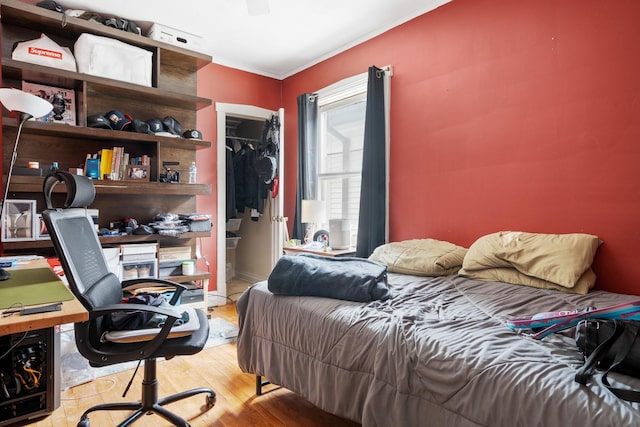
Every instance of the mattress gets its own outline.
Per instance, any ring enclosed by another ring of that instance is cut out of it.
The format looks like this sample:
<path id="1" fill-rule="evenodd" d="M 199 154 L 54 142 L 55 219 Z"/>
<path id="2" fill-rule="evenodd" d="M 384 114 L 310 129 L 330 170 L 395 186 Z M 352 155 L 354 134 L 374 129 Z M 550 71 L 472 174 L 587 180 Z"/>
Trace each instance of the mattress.
<path id="1" fill-rule="evenodd" d="M 640 405 L 618 399 L 601 384 L 598 374 L 585 386 L 574 381 L 574 374 L 584 361 L 576 346 L 572 329 L 536 341 L 525 331 L 515 331 L 506 327 L 506 320 L 529 316 L 540 312 L 579 309 L 590 306 L 601 307 L 640 298 L 635 296 L 596 291 L 580 295 L 495 282 L 478 281 L 455 275 L 440 277 L 422 277 L 390 273 L 388 279 L 393 297 L 385 301 L 361 303 L 311 296 L 275 296 L 268 289 L 265 281 L 248 288 L 237 302 L 240 329 L 237 344 L 239 365 L 243 372 L 262 375 L 269 381 L 298 393 L 323 410 L 361 423 L 365 426 L 564 426 L 568 425 L 599 426 L 640 425 Z M 640 388 L 640 380 L 612 373 L 609 379 Z"/>

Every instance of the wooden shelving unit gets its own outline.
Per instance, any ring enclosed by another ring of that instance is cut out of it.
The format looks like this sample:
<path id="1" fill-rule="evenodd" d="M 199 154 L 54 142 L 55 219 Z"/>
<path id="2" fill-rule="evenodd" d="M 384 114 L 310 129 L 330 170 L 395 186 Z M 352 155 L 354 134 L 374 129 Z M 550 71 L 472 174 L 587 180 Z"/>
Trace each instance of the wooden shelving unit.
<path id="1" fill-rule="evenodd" d="M 63 170 L 83 165 L 87 153 L 94 153 L 103 148 L 125 146 L 125 151 L 137 156 L 146 155 L 151 159 L 149 181 L 123 181 L 95 180 L 96 198 L 91 208 L 99 209 L 99 226 L 105 227 L 126 217 L 135 218 L 142 224 L 152 222 L 158 213 L 196 213 L 196 196 L 211 194 L 213 184 L 186 184 L 189 164 L 196 159 L 197 150 L 212 149 L 212 142 L 85 127 L 87 117 L 114 109 L 142 120 L 171 116 L 177 119 L 185 130 L 197 128 L 197 111 L 212 105 L 212 100 L 197 96 L 197 70 L 212 62 L 211 56 L 88 21 L 71 17 L 33 5 L 13 0 L 0 0 L 2 55 L 2 87 L 21 88 L 23 81 L 69 89 L 75 92 L 76 126 L 30 121 L 23 127 L 16 166 L 25 166 L 30 161 L 37 161 L 45 169 L 55 160 Z M 15 42 L 39 38 L 42 32 L 60 45 L 72 48 L 80 34 L 87 33 L 112 38 L 152 52 L 152 87 L 14 60 L 11 54 Z M 156 242 L 163 246 L 191 246 L 194 250 L 197 239 L 210 237 L 210 232 L 184 233 L 177 237 L 162 236 L 157 234 L 101 237 L 103 245 Z M 45 209 L 42 191 L 43 177 L 13 174 L 9 188 L 9 199 L 36 200 L 38 213 Z M 8 171 L 18 122 L 3 109 L 2 126 L 3 148 L 3 174 Z M 3 251 L 9 253 L 41 252 L 52 251 L 51 241 L 46 240 L 3 242 Z M 180 171 L 181 183 L 161 182 L 164 161 L 180 163 L 170 168 Z M 199 272 L 193 276 L 171 276 L 172 280 L 181 282 L 196 281 L 207 284 L 209 272 Z M 66 190 L 63 186 L 56 186 L 53 196 L 54 202 L 61 200 Z"/>

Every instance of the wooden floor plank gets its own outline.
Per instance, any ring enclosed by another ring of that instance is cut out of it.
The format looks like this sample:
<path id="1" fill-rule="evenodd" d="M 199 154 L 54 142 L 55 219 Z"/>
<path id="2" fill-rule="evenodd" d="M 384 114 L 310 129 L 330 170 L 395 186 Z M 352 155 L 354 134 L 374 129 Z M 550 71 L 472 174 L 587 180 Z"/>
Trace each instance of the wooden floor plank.
<path id="1" fill-rule="evenodd" d="M 166 407 L 186 418 L 193 427 L 298 426 L 313 427 L 318 426 L 355 427 L 359 424 L 326 413 L 288 390 L 270 385 L 269 391 L 261 396 L 255 395 L 255 376 L 241 372 L 237 364 L 236 344 L 232 343 L 208 348 L 195 355 L 175 357 L 169 360 L 158 360 L 159 395 L 164 396 L 197 387 L 211 387 L 217 394 L 217 402 L 213 408 L 206 410 L 204 395 L 197 395 Z M 138 400 L 141 394 L 142 366 L 126 397 L 121 396 L 132 374 L 132 369 L 106 376 L 62 391 L 60 407 L 47 417 L 24 424 L 36 427 L 75 427 L 83 411 L 95 404 L 109 402 L 124 402 Z M 102 411 L 92 413 L 89 418 L 92 426 L 115 426 L 127 416 L 127 411 Z M 211 315 L 237 324 L 237 315 L 234 303 L 213 308 Z M 171 425 L 157 415 L 145 415 L 135 423 L 135 427 L 162 427 Z"/>

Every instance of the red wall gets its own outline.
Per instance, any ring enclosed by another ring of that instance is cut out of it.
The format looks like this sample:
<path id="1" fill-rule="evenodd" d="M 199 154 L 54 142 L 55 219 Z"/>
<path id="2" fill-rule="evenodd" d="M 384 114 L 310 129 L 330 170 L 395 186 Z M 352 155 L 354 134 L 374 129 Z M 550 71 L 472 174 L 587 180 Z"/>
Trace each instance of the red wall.
<path id="1" fill-rule="evenodd" d="M 217 115 L 215 107 L 215 103 L 243 104 L 256 106 L 275 111 L 281 106 L 281 81 L 215 64 L 209 64 L 198 72 L 198 96 L 209 98 L 213 101 L 212 106 L 198 112 L 197 122 L 205 140 L 213 141 L 211 149 L 197 151 L 198 181 L 212 184 L 212 192 L 210 196 L 197 196 L 197 208 L 199 212 L 214 214 L 214 224 L 217 211 L 217 159 L 216 155 L 217 139 Z M 216 267 L 217 251 L 216 246 L 217 234 L 215 226 L 212 230 L 211 239 L 202 239 L 202 252 L 211 265 L 212 278 L 216 278 Z M 210 290 L 216 289 L 216 279 L 210 281 Z M 225 144 L 225 140 L 218 143 Z M 204 265 L 198 267 L 205 269 Z"/>
<path id="2" fill-rule="evenodd" d="M 456 0 L 283 81 L 283 100 L 286 113 L 285 130 L 287 185 L 285 190 L 287 215 L 293 219 L 296 160 L 296 95 L 311 92 L 346 77 L 366 71 L 369 65 L 392 65 L 394 74 L 391 81 L 390 240 L 395 241 L 412 238 L 431 237 L 467 246 L 483 234 L 504 230 L 556 233 L 583 232 L 597 235 L 604 241 L 594 263 L 599 288 L 640 295 L 640 262 L 636 261 L 640 216 L 640 31 L 640 2 L 633 0 L 600 1 L 592 0 Z"/>

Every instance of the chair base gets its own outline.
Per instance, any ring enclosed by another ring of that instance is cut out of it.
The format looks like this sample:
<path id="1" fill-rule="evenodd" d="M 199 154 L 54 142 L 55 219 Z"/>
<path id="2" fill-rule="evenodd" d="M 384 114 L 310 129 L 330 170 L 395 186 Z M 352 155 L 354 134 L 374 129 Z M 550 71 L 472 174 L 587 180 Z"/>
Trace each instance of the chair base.
<path id="1" fill-rule="evenodd" d="M 158 398 L 158 381 L 156 377 L 156 359 L 146 359 L 144 369 L 144 377 L 142 385 L 142 400 L 138 402 L 108 403 L 94 406 L 86 410 L 82 415 L 77 427 L 89 427 L 88 413 L 105 410 L 130 410 L 135 412 L 118 425 L 118 427 L 125 427 L 130 425 L 143 415 L 149 413 L 154 413 L 162 417 L 176 426 L 183 427 L 189 427 L 189 423 L 184 419 L 165 408 L 162 406 L 202 393 L 207 394 L 206 399 L 206 407 L 208 409 L 214 406 L 216 401 L 216 393 L 212 389 L 204 387 L 185 391 L 161 398 Z"/>

